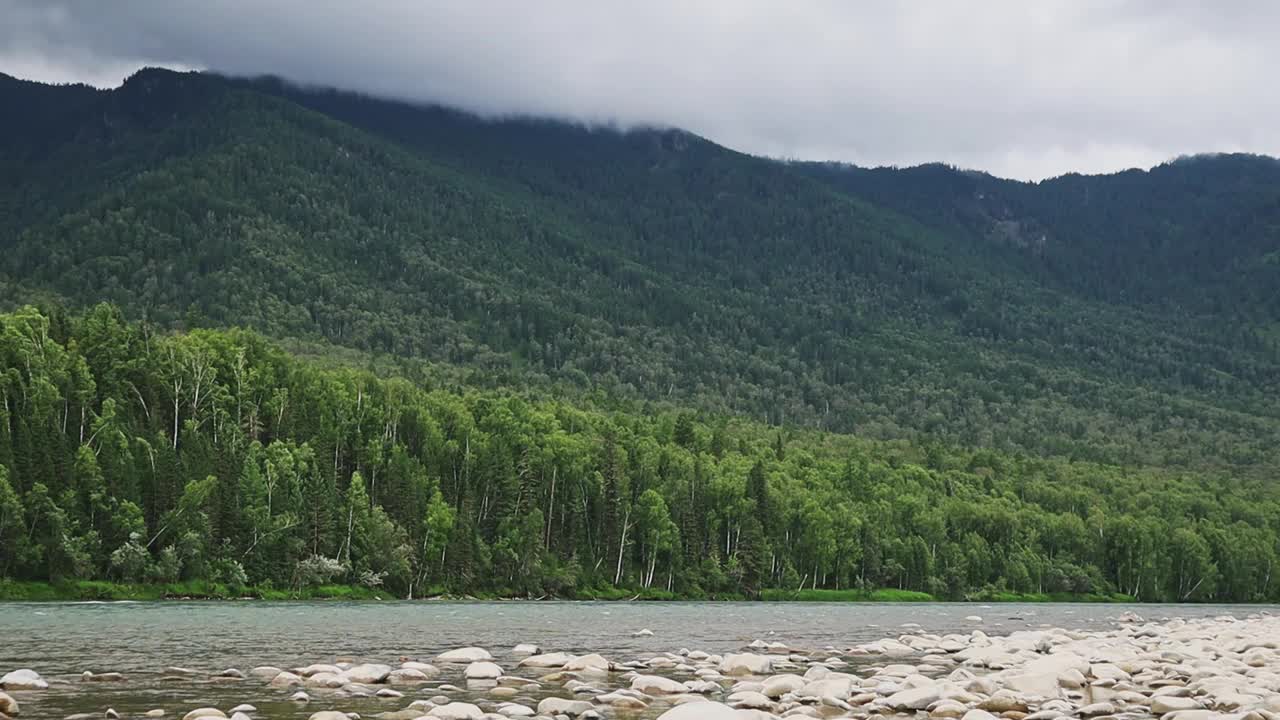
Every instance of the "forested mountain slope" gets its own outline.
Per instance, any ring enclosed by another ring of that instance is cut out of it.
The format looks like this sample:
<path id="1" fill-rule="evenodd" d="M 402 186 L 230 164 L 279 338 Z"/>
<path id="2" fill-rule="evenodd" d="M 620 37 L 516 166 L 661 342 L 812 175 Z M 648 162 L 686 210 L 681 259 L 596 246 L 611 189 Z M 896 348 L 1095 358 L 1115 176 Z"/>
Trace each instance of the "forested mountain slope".
<path id="1" fill-rule="evenodd" d="M 48 296 L 76 306 L 109 299 L 130 316 L 173 327 L 247 325 L 274 336 L 320 340 L 371 352 L 417 357 L 460 369 L 472 385 L 598 390 L 620 402 L 660 401 L 783 424 L 1119 463 L 1212 469 L 1268 478 L 1280 460 L 1276 325 L 1272 209 L 1280 184 L 1263 158 L 1221 158 L 1150 173 L 1025 185 L 941 171 L 944 191 L 914 179 L 933 170 L 869 171 L 794 165 L 748 157 L 675 129 L 619 132 L 538 120 L 485 121 L 461 113 L 259 82 L 147 69 L 113 92 L 0 81 L 5 105 L 30 109 L 0 127 L 0 272 L 10 305 Z M 1009 216 L 959 203 L 977 191 L 1009 196 Z M 1175 201 L 1153 179 L 1176 171 L 1187 176 Z M 1105 203 L 1080 183 L 1117 185 Z"/>
<path id="2" fill-rule="evenodd" d="M 1019 248 L 1024 266 L 1040 281 L 1075 293 L 1132 306 L 1242 320 L 1267 329 L 1280 312 L 1280 161 L 1268 157 L 1236 154 L 1185 157 L 1147 171 L 1133 170 L 1102 176 L 1067 175 L 1037 183 L 1022 183 L 935 164 L 907 169 L 867 169 L 838 164 L 802 163 L 792 167 L 854 196 L 892 208 L 951 235 Z"/>
<path id="3" fill-rule="evenodd" d="M 46 315 L 27 307 L 0 318 L 0 598 L 6 594 L 5 578 L 165 583 L 175 594 L 303 591 L 326 582 L 361 584 L 399 596 L 438 593 L 589 597 L 751 596 L 766 588 L 902 588 L 948 598 L 1001 597 L 1003 593 L 1127 594 L 1142 600 L 1276 601 L 1280 585 L 1272 580 L 1280 504 L 1273 483 L 1011 456 L 991 451 L 868 441 L 830 433 L 781 431 L 748 421 L 699 421 L 692 412 L 624 413 L 497 391 L 437 392 L 353 369 L 326 370 L 288 356 L 259 335 L 240 330 L 158 334 L 103 304 L 79 316 Z"/>

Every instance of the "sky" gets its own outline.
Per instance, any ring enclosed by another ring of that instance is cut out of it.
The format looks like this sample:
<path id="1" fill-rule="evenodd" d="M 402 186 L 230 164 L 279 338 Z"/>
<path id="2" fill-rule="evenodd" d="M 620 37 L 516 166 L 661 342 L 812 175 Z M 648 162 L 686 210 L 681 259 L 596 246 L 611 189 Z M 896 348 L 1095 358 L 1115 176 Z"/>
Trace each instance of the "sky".
<path id="1" fill-rule="evenodd" d="M 1269 0 L 985 0 L 978 2 L 931 0 L 624 0 L 491 0 L 0 0 L 0 72 L 30 79 L 114 87 L 138 67 L 154 65 L 252 75 L 275 74 L 300 83 L 330 86 L 408 100 L 449 104 L 485 114 L 533 114 L 623 125 L 663 125 L 683 128 L 738 150 L 774 157 L 902 166 L 937 161 L 1022 179 L 1148 166 L 1188 153 L 1241 151 L 1280 155 L 1279 3 Z"/>

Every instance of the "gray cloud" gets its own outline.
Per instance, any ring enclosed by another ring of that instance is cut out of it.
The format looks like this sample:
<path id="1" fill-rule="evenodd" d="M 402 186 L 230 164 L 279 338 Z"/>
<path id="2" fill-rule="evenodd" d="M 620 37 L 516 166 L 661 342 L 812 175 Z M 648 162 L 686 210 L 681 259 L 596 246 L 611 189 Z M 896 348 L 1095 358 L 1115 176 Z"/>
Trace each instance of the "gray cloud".
<path id="1" fill-rule="evenodd" d="M 737 149 L 773 156 L 841 160 L 867 165 L 944 161 L 1012 177 L 1039 178 L 1074 170 L 1094 172 L 1146 166 L 1192 151 L 1245 151 L 1280 154 L 1280 96 L 1272 77 L 1280 62 L 1280 47 L 1271 36 L 1280 25 L 1280 5 L 1269 0 L 1241 0 L 1210 4 L 1181 0 L 993 0 L 984 3 L 811 0 L 786 4 L 762 0 L 522 1 L 367 0 L 357 4 L 309 0 L 0 0 L 0 70 L 24 77 L 112 85 L 141 64 L 204 68 L 237 74 L 274 73 L 302 83 L 329 85 L 400 98 L 447 103 L 486 113 L 536 113 L 599 121 L 680 126 Z"/>

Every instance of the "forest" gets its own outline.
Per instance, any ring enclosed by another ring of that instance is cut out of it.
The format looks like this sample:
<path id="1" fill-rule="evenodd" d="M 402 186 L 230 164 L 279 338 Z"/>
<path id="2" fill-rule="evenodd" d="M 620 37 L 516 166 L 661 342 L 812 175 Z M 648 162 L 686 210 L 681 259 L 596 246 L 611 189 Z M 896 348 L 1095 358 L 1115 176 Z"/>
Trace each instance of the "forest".
<path id="1" fill-rule="evenodd" d="M 17 596 L 43 583 L 83 588 L 97 581 L 183 594 L 300 596 L 334 587 L 390 596 L 643 597 L 914 596 L 959 599 L 1074 597 L 1183 601 L 1280 600 L 1270 569 L 1279 547 L 1276 487 L 1280 442 L 1280 161 L 1246 154 L 1184 158 L 1148 170 L 1022 183 L 940 165 L 872 169 L 751 157 L 679 129 L 587 126 L 539 118 L 496 118 L 260 79 L 144 69 L 113 90 L 0 78 L 0 102 L 24 112 L 0 114 L 0 412 L 0 596 Z"/>
<path id="2" fill-rule="evenodd" d="M 433 388 L 351 367 L 324 367 L 288 354 L 256 332 L 231 329 L 173 333 L 124 319 L 119 309 L 103 303 L 81 314 L 25 307 L 0 318 L 0 576 L 22 581 L 100 580 L 221 587 L 223 592 L 299 591 L 325 584 L 361 585 L 395 597 L 480 594 L 525 597 L 757 597 L 769 590 L 902 588 L 953 600 L 1018 594 L 1123 595 L 1147 601 L 1259 601 L 1280 599 L 1280 584 L 1272 581 L 1280 503 L 1270 484 L 1149 469 L 1140 470 L 941 445 L 872 441 L 819 431 L 795 431 L 689 411 L 621 411 L 512 392 Z"/>
<path id="3" fill-rule="evenodd" d="M 939 168 L 828 171 L 744 155 L 679 130 L 594 128 L 536 119 L 486 120 L 455 111 L 254 80 L 151 69 L 110 91 L 0 79 L 0 98 L 28 111 L 0 119 L 0 306 L 47 302 L 83 309 L 105 300 L 164 329 L 247 326 L 312 356 L 352 351 L 374 357 L 415 381 L 420 361 L 472 388 L 536 387 L 571 400 L 599 393 L 633 402 L 661 401 L 715 415 L 747 417 L 765 424 L 1093 461 L 1270 476 L 1280 463 L 1280 328 L 1274 320 L 1280 269 L 1280 163 L 1231 155 L 1114 176 L 1074 177 L 1032 185 Z"/>

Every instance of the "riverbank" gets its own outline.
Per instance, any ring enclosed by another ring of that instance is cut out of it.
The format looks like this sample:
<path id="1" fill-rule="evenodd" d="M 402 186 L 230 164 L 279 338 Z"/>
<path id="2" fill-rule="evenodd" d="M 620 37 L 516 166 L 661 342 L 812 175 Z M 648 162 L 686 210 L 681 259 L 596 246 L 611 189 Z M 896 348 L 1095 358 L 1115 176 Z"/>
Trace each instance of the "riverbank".
<path id="1" fill-rule="evenodd" d="M 1166 720 L 1273 720 L 1280 712 L 1280 677 L 1271 669 L 1280 664 L 1280 618 L 1261 612 L 1146 619 L 1131 609 L 1103 619 L 1080 615 L 1081 624 L 1030 624 L 1010 632 L 951 606 L 950 630 L 937 630 L 924 608 L 878 609 L 899 614 L 892 623 L 867 625 L 876 632 L 847 642 L 849 622 L 833 622 L 804 642 L 761 627 L 747 633 L 741 615 L 729 620 L 735 630 L 698 634 L 695 624 L 667 640 L 644 629 L 618 638 L 621 613 L 611 608 L 594 615 L 610 618 L 606 633 L 577 631 L 534 645 L 541 624 L 507 616 L 509 605 L 443 643 L 421 642 L 457 628 L 458 616 L 436 618 L 435 632 L 422 633 L 396 623 L 394 644 L 371 644 L 353 635 L 368 608 L 334 606 L 348 621 L 326 620 L 346 634 L 320 646 L 242 638 L 253 625 L 232 622 L 223 608 L 206 609 L 221 619 L 212 632 L 224 639 L 173 646 L 171 634 L 152 651 L 114 656 L 111 665 L 49 642 L 25 651 L 29 664 L 0 668 L 0 712 L 48 717 L 171 717 L 215 719 L 269 717 L 285 720 L 339 720 L 353 713 L 396 720 L 550 716 L 635 718 L 639 720 L 776 720 L 782 717 L 848 718 L 928 716 L 929 720 L 1079 720 L 1156 717 Z M 290 611 L 270 622 L 271 632 L 301 641 L 306 621 Z M 238 638 L 244 647 L 231 657 L 215 655 Z M 146 613 L 145 626 L 153 631 L 166 620 Z M 191 607 L 174 611 L 189 632 Z M 88 622 L 95 625 L 115 609 L 98 609 Z M 420 624 L 426 614 L 397 606 Z M 760 618 L 783 617 L 756 604 Z M 62 626 L 39 611 L 36 622 Z M 565 608 L 561 612 L 590 618 L 593 614 Z M 492 622 L 504 623 L 504 630 L 491 633 Z"/>
<path id="2" fill-rule="evenodd" d="M 764 601 L 831 602 L 946 602 L 946 598 L 938 598 L 923 592 L 893 589 L 863 590 L 827 590 L 823 589 L 794 591 L 771 589 L 762 591 L 760 599 Z M 982 592 L 969 595 L 957 602 L 990 603 L 1045 603 L 1052 602 L 1075 603 L 1135 603 L 1134 597 L 1120 594 L 1023 593 L 999 592 Z"/>
<path id="3" fill-rule="evenodd" d="M 275 601 L 304 600 L 394 600 L 402 599 L 374 588 L 345 585 L 326 585 L 295 589 L 281 589 L 266 587 L 236 587 L 197 581 L 163 584 L 126 584 L 103 581 L 69 581 L 57 583 L 0 580 L 0 601 L 151 601 L 175 599 L 193 600 L 238 600 L 249 599 Z M 833 602 L 910 603 L 939 602 L 939 598 L 923 592 L 887 588 L 874 590 L 833 590 L 821 589 L 799 590 L 766 589 L 761 592 L 759 600 L 767 602 Z M 660 590 L 637 590 L 622 588 L 584 589 L 568 597 L 546 598 L 529 598 L 518 596 L 461 596 L 434 589 L 417 599 L 465 600 L 550 599 L 606 601 L 740 601 L 748 599 L 742 596 L 686 597 Z M 1026 603 L 1049 602 L 1131 603 L 1135 600 L 1126 595 L 1028 594 L 993 592 L 970 595 L 964 601 L 979 603 Z"/>
<path id="4" fill-rule="evenodd" d="M 250 599 L 279 601 L 329 599 L 352 600 L 372 600 L 395 599 L 390 595 L 360 586 L 330 585 L 311 587 L 295 590 L 281 590 L 269 588 L 241 587 L 234 588 L 218 584 L 198 582 L 159 584 L 125 584 L 102 581 L 71 581 L 56 583 L 25 581 L 0 581 L 0 601 L 153 601 L 179 599 L 218 600 L 233 600 Z"/>

